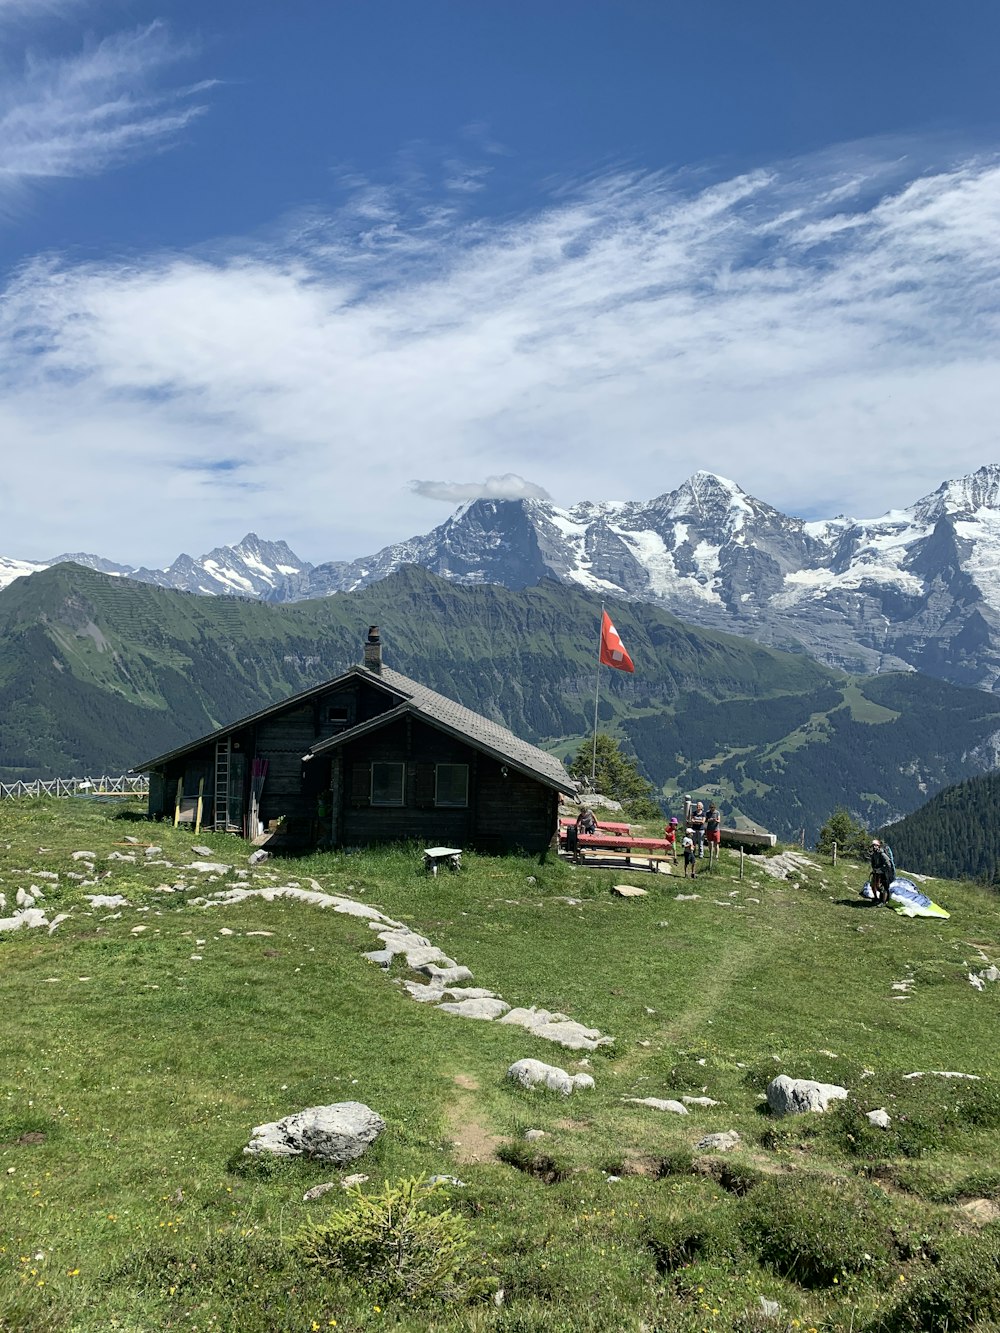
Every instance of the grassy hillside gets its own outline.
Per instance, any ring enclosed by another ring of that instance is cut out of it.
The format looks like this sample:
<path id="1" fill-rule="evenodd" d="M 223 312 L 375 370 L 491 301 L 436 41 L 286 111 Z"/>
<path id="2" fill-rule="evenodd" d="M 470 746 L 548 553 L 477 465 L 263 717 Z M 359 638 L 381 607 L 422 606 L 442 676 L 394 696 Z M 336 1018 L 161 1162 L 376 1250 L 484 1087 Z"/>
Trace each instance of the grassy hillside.
<path id="1" fill-rule="evenodd" d="M 558 1009 L 616 1039 L 587 1058 L 596 1087 L 568 1098 L 517 1089 L 503 1078 L 511 1061 L 530 1056 L 576 1071 L 576 1056 L 513 1027 L 450 1016 L 412 999 L 363 954 L 374 942 L 364 921 L 282 898 L 207 907 L 205 897 L 239 880 L 234 869 L 213 882 L 193 870 L 190 834 L 109 815 L 93 802 L 23 802 L 4 804 L 0 892 L 40 885 L 48 914 L 69 913 L 58 929 L 0 934 L 0 986 L 7 1038 L 0 1050 L 0 1329 L 68 1333 L 189 1329 L 534 1331 L 818 1329 L 873 1333 L 995 1327 L 1000 1315 L 1000 1178 L 994 1150 L 1000 1121 L 1000 982 L 973 990 L 966 974 L 1000 961 L 1000 898 L 968 884 L 928 884 L 952 919 L 913 922 L 858 903 L 859 867 L 771 858 L 791 875 L 773 879 L 763 862 L 727 858 L 696 880 L 472 856 L 459 876 L 423 878 L 416 848 L 270 864 L 245 877 L 255 889 L 310 884 L 377 907 L 426 935 L 512 1003 Z M 252 1127 L 303 1107 L 359 1099 L 386 1119 L 385 1134 L 349 1169 L 369 1176 L 365 1189 L 424 1172 L 458 1176 L 450 1204 L 468 1229 L 469 1255 L 490 1290 L 480 1303 L 408 1305 L 302 1267 L 290 1242 L 302 1224 L 347 1202 L 340 1190 L 308 1205 L 305 1190 L 347 1174 L 301 1160 L 253 1166 L 241 1154 Z M 842 1083 L 850 1097 L 829 1114 L 773 1119 L 759 1097 L 778 1072 Z M 677 1116 L 623 1099 L 708 1096 L 716 1103 Z M 246 845 L 209 834 L 213 858 L 245 869 Z M 698 1149 L 702 1136 L 733 1129 L 742 1141 L 729 1155 Z M 81 884 L 73 850 L 93 851 L 98 885 Z M 608 891 L 622 879 L 650 890 L 648 897 L 624 902 Z M 85 893 L 121 894 L 128 905 L 91 909 Z M 977 1080 L 903 1076 L 936 1068 L 978 1076 Z M 886 1107 L 890 1128 L 872 1129 L 865 1112 Z"/>
<path id="2" fill-rule="evenodd" d="M 335 674 L 357 661 L 368 623 L 381 625 L 388 663 L 560 753 L 571 752 L 592 726 L 596 636 L 601 604 L 595 596 L 551 581 L 518 593 L 495 587 L 457 587 L 413 567 L 358 593 L 287 606 L 201 597 L 134 584 L 65 564 L 14 583 L 0 594 L 0 774 L 5 780 L 123 769 Z M 727 812 L 790 836 L 804 826 L 810 840 L 833 806 L 845 804 L 868 824 L 880 824 L 919 805 L 930 792 L 982 768 L 981 748 L 1000 726 L 1000 699 L 911 675 L 853 679 L 828 670 L 804 656 L 767 649 L 734 636 L 693 629 L 658 608 L 632 604 L 613 608 L 616 622 L 637 664 L 636 674 L 602 673 L 601 725 L 624 738 L 651 780 L 668 797 L 687 790 L 720 800 Z"/>

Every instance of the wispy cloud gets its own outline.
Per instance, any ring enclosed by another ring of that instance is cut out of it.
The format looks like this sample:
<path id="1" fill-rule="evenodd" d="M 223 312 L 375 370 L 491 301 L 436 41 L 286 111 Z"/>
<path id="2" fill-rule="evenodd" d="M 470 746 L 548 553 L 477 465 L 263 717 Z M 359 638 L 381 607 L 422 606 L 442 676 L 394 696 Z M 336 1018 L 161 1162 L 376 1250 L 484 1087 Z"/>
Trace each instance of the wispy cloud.
<path id="1" fill-rule="evenodd" d="M 206 107 L 198 99 L 209 85 L 160 87 L 163 72 L 188 53 L 172 42 L 164 25 L 154 23 L 133 32 L 115 34 L 70 56 L 28 55 L 20 72 L 5 78 L 0 86 L 0 194 L 8 194 L 48 179 L 92 175 L 136 156 L 168 146 Z M 12 10 L 8 0 L 0 18 Z M 14 5 L 13 13 L 28 7 Z"/>
<path id="2" fill-rule="evenodd" d="M 354 557 L 427 526 L 423 496 L 459 501 L 505 485 L 552 493 L 557 500 L 650 497 L 672 488 L 697 467 L 718 471 L 792 513 L 878 512 L 1000 456 L 997 434 L 1000 345 L 1000 160 L 986 156 L 918 170 L 897 147 L 884 155 L 848 151 L 700 186 L 688 178 L 623 174 L 597 178 L 527 216 L 503 224 L 411 207 L 402 194 L 357 181 L 354 201 L 333 216 L 300 222 L 275 244 L 235 245 L 216 255 L 162 255 L 126 264 L 74 266 L 49 260 L 25 268 L 0 300 L 0 436 L 24 444 L 8 467 L 0 511 L 6 554 L 30 556 L 89 541 L 121 559 L 152 561 L 255 529 L 291 540 L 311 559 Z M 84 496 L 72 539 L 34 504 L 42 475 L 68 499 Z M 407 482 L 407 477 L 452 477 L 458 469 L 487 483 Z M 243 460 L 239 470 L 203 466 L 212 458 Z"/>
<path id="3" fill-rule="evenodd" d="M 423 480 L 415 480 L 410 483 L 412 490 L 418 495 L 431 499 L 445 501 L 453 505 L 460 504 L 479 499 L 496 499 L 507 500 L 530 499 L 550 500 L 551 496 L 544 488 L 516 474 L 508 473 L 501 476 L 489 476 L 482 482 L 467 482 L 463 483 Z"/>

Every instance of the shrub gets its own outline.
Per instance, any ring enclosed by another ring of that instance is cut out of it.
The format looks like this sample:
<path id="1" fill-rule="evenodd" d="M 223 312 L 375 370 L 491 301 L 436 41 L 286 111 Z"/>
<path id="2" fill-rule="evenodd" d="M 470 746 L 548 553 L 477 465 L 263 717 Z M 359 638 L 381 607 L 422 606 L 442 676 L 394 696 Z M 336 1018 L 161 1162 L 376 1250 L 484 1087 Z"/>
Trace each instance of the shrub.
<path id="1" fill-rule="evenodd" d="M 294 1249 L 304 1262 L 327 1272 L 359 1283 L 382 1299 L 467 1301 L 485 1295 L 491 1283 L 475 1274 L 469 1254 L 469 1223 L 448 1209 L 438 1212 L 427 1212 L 425 1205 L 442 1187 L 420 1176 L 385 1185 L 381 1194 L 367 1197 L 358 1186 L 348 1191 L 353 1206 L 333 1211 L 324 1224 L 310 1222 L 293 1238 Z"/>
<path id="2" fill-rule="evenodd" d="M 937 1266 L 925 1272 L 889 1314 L 875 1326 L 873 1333 L 950 1333 L 960 1329 L 985 1328 L 1000 1322 L 1000 1230 L 993 1226 L 979 1236 L 956 1243 Z"/>
<path id="3" fill-rule="evenodd" d="M 762 1263 L 805 1287 L 827 1287 L 840 1279 L 887 1263 L 895 1253 L 888 1202 L 877 1191 L 859 1185 L 804 1179 L 766 1181 L 757 1186 L 742 1203 L 747 1239 L 754 1247 Z"/>

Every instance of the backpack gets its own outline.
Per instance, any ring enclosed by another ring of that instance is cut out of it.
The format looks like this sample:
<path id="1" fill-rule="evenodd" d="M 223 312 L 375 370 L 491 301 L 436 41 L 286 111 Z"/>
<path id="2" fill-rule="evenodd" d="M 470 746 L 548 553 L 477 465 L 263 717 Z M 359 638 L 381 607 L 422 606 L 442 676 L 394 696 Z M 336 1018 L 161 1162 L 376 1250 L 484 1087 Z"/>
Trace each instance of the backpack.
<path id="1" fill-rule="evenodd" d="M 888 861 L 889 867 L 888 881 L 891 885 L 896 876 L 896 865 L 894 855 L 892 849 L 887 843 L 883 843 L 883 850 Z"/>

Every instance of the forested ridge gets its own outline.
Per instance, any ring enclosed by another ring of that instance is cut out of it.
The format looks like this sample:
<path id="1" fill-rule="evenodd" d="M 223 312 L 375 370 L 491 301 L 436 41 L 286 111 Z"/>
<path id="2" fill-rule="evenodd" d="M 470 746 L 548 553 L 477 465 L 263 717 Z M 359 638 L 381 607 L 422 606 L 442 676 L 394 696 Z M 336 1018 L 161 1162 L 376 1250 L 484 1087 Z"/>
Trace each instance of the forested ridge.
<path id="1" fill-rule="evenodd" d="M 922 873 L 944 877 L 973 879 L 1000 886 L 1000 773 L 993 772 L 955 784 L 938 793 L 914 813 L 884 829 L 883 835 L 892 847 L 898 863 L 914 867 Z"/>

